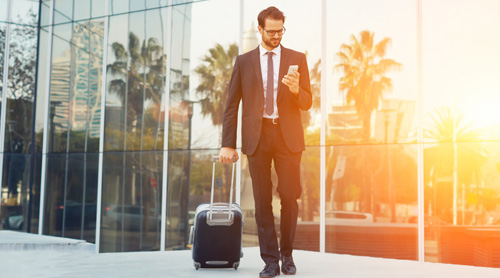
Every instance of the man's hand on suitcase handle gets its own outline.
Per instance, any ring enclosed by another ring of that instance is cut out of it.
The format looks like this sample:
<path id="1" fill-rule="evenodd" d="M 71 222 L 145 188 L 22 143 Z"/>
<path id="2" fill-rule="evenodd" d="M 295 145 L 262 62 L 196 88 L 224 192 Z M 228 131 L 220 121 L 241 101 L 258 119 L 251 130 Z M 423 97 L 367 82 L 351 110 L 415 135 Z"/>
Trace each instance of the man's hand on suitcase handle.
<path id="1" fill-rule="evenodd" d="M 227 164 L 232 163 L 238 161 L 239 158 L 238 153 L 234 148 L 228 147 L 222 147 L 220 151 L 219 157 L 219 161 Z"/>

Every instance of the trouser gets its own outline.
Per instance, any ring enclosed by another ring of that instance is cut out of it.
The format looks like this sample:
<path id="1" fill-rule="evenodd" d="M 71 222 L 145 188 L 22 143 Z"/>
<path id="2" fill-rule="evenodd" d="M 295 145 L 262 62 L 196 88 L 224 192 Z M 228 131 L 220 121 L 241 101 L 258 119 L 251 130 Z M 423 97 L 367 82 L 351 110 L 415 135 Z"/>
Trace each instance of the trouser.
<path id="1" fill-rule="evenodd" d="M 300 173 L 300 164 L 302 152 L 291 153 L 285 144 L 279 124 L 277 125 L 264 121 L 258 146 L 254 154 L 248 157 L 249 167 L 252 180 L 253 191 L 255 203 L 255 216 L 258 230 L 258 234 L 261 256 L 265 263 L 279 262 L 280 256 L 288 256 L 292 255 L 294 237 L 297 223 L 298 209 L 297 199 L 301 196 Z M 274 165 L 278 179 L 278 185 L 277 190 L 281 200 L 280 229 L 280 248 L 278 249 L 277 236 L 275 230 L 274 218 L 272 204 L 272 191 L 273 185 L 271 179 L 271 162 L 274 161 Z"/>

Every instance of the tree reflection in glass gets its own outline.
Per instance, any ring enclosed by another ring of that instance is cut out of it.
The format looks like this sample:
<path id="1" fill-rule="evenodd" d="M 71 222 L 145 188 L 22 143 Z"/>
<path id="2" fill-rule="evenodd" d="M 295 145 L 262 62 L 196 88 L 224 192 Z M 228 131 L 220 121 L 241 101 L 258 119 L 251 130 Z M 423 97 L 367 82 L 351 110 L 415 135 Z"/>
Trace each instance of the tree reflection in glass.
<path id="1" fill-rule="evenodd" d="M 383 94 L 392 90 L 392 83 L 391 79 L 385 75 L 390 71 L 400 69 L 402 65 L 391 59 L 385 58 L 387 48 L 391 42 L 391 38 L 386 37 L 379 42 L 375 44 L 374 37 L 374 32 L 366 31 L 360 31 L 359 38 L 353 34 L 350 38 L 350 44 L 341 44 L 340 51 L 335 54 L 339 62 L 334 69 L 343 73 L 339 81 L 339 88 L 340 92 L 345 92 L 345 97 L 348 104 L 353 102 L 357 112 L 363 123 L 363 142 L 370 142 L 372 129 L 371 121 L 373 113 L 379 107 Z"/>
<path id="2" fill-rule="evenodd" d="M 119 97 L 121 102 L 125 104 L 125 123 L 126 137 L 132 139 L 131 142 L 127 142 L 123 149 L 128 150 L 162 149 L 163 145 L 163 138 L 159 135 L 160 130 L 161 114 L 160 116 L 161 95 L 163 91 L 165 80 L 165 67 L 166 55 L 163 54 L 163 49 L 159 42 L 156 38 L 150 38 L 146 41 L 141 42 L 135 34 L 131 32 L 129 36 L 128 48 L 117 42 L 112 43 L 112 52 L 115 57 L 115 62 L 108 65 L 108 69 L 115 79 L 109 80 L 109 91 Z M 107 133 L 118 134 L 123 132 L 117 127 L 111 125 L 107 127 Z M 155 124 L 156 128 L 143 129 L 145 123 Z M 147 108 L 148 101 L 152 103 L 151 108 Z"/>
<path id="3" fill-rule="evenodd" d="M 469 205 L 466 200 L 466 195 L 472 194 L 479 195 L 485 188 L 480 189 L 476 186 L 476 192 L 472 192 L 471 184 L 480 185 L 482 178 L 481 169 L 487 162 L 488 152 L 484 141 L 481 141 L 479 130 L 472 128 L 470 123 L 466 121 L 463 114 L 455 108 L 444 106 L 436 109 L 431 117 L 431 121 L 424 130 L 425 137 L 437 143 L 424 151 L 425 174 L 428 178 L 427 189 L 433 198 L 431 203 L 427 203 L 426 210 L 432 209 L 436 216 L 449 223 L 460 224 L 467 224 L 464 217 L 465 211 L 470 209 Z M 458 188 L 462 189 L 461 200 L 458 200 Z M 453 181 L 452 185 L 445 181 Z"/>

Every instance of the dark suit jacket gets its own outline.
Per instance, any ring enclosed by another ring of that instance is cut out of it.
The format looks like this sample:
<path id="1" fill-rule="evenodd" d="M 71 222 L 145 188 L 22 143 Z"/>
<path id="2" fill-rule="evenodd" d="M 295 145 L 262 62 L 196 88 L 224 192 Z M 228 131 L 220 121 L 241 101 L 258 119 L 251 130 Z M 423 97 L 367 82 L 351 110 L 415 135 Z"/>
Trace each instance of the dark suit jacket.
<path id="1" fill-rule="evenodd" d="M 229 147 L 236 148 L 236 140 L 239 103 L 242 99 L 242 152 L 247 155 L 252 155 L 258 145 L 261 132 L 264 106 L 264 92 L 258 46 L 256 49 L 237 57 L 229 86 L 229 94 L 224 115 L 223 128 L 222 147 Z M 300 109 L 307 110 L 312 106 L 312 95 L 310 89 L 310 78 L 305 54 L 281 47 L 281 56 L 278 83 L 277 103 L 280 127 L 287 146 L 291 152 L 299 152 L 305 149 L 304 137 Z M 300 75 L 298 96 L 295 96 L 281 80 L 286 74 L 290 65 L 298 65 Z"/>

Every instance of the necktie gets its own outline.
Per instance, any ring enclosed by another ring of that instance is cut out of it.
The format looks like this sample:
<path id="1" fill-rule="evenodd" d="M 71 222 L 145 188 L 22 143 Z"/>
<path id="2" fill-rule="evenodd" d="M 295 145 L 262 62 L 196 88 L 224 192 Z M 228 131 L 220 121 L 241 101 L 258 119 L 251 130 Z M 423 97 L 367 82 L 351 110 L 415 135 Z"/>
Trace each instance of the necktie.
<path id="1" fill-rule="evenodd" d="M 267 115 L 269 115 L 273 114 L 274 108 L 274 75 L 273 62 L 272 58 L 273 52 L 269 52 L 267 53 L 268 57 L 268 61 L 267 80 L 266 103 L 266 111 Z"/>

